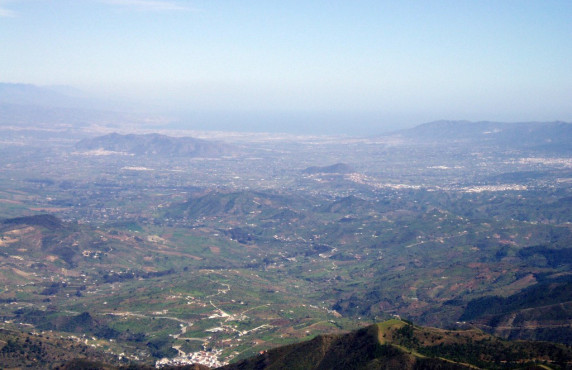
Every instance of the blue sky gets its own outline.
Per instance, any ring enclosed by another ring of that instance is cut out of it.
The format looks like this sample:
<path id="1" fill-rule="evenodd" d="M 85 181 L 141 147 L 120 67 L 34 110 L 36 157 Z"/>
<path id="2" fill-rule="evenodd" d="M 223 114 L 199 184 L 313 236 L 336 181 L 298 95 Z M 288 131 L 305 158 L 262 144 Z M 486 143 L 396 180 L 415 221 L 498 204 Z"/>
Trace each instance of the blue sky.
<path id="1" fill-rule="evenodd" d="M 498 120 L 505 121 L 572 120 L 572 1 L 481 0 L 421 1 L 318 0 L 312 1 L 234 0 L 0 0 L 0 82 L 17 82 L 41 85 L 69 85 L 100 94 L 135 98 L 146 104 L 176 109 L 211 111 L 322 112 L 371 117 L 382 123 L 410 125 L 438 119 Z"/>

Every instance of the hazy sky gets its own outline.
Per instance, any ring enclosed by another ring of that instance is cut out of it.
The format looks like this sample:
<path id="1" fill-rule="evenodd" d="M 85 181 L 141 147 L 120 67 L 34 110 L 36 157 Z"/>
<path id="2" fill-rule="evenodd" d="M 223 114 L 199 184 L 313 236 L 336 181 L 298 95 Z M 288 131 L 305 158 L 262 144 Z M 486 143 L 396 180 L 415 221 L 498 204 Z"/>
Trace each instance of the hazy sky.
<path id="1" fill-rule="evenodd" d="M 71 85 L 90 91 L 136 96 L 147 103 L 183 107 L 191 110 L 294 111 L 372 114 L 376 119 L 413 124 L 439 119 L 497 120 L 508 121 L 533 120 L 572 120 L 572 1 L 480 0 L 429 1 L 294 0 L 0 0 L 0 82 L 18 82 L 42 85 Z"/>

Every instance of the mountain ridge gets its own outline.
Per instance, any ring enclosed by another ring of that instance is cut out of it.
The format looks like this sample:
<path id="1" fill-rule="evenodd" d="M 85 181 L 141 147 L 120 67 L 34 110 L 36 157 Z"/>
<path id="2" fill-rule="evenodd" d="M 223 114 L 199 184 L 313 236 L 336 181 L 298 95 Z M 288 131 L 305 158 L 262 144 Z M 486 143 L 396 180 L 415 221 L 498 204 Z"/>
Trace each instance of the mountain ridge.
<path id="1" fill-rule="evenodd" d="M 567 346 L 544 342 L 510 342 L 502 340 L 475 329 L 461 330 L 448 330 L 417 326 L 407 321 L 396 319 L 371 325 L 345 334 L 325 335 L 318 336 L 311 340 L 269 350 L 254 357 L 221 367 L 222 370 L 273 369 L 324 369 L 341 368 L 364 369 L 422 369 L 519 368 L 541 364 L 567 367 L 572 359 L 572 350 Z"/>

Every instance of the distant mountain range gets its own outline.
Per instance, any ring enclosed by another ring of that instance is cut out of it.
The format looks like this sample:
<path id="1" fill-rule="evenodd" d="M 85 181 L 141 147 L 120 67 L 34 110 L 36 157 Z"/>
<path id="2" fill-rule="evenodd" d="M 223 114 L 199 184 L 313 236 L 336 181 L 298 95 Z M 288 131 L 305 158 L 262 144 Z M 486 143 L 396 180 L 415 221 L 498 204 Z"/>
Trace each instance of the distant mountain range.
<path id="1" fill-rule="evenodd" d="M 86 152 L 100 150 L 111 152 L 124 153 L 136 155 L 151 155 L 177 157 L 215 157 L 232 154 L 236 149 L 230 145 L 218 142 L 204 140 L 188 137 L 173 137 L 157 134 L 148 134 L 140 135 L 132 134 L 124 135 L 113 133 L 106 135 L 82 140 L 75 145 L 77 150 Z"/>
<path id="2" fill-rule="evenodd" d="M 86 108 L 88 103 L 87 99 L 85 99 L 85 95 L 78 90 L 68 88 L 66 89 L 56 87 L 52 88 L 46 87 L 41 87 L 29 84 L 22 84 L 0 83 L 0 104 L 20 105 L 35 106 L 69 108 Z"/>
<path id="3" fill-rule="evenodd" d="M 542 150 L 547 149 L 572 151 L 572 123 L 560 122 L 535 122 L 507 123 L 483 121 L 479 122 L 461 121 L 447 121 L 443 120 L 422 124 L 413 128 L 396 132 L 390 135 L 397 137 L 429 143 L 437 143 L 441 144 L 455 142 L 469 144 L 496 145 L 528 148 Z"/>
<path id="4" fill-rule="evenodd" d="M 106 102 L 89 96 L 82 91 L 64 86 L 43 87 L 27 84 L 18 84 L 0 83 L 0 129 L 17 130 L 24 128 L 28 130 L 33 129 L 47 130 L 80 134 L 89 126 L 106 127 L 127 127 L 134 126 L 139 127 L 146 124 L 164 124 L 164 118 L 154 115 L 143 114 L 114 102 Z"/>
<path id="5" fill-rule="evenodd" d="M 118 112 L 132 112 L 139 111 L 141 107 L 119 102 L 105 101 L 92 97 L 82 91 L 66 86 L 53 86 L 43 87 L 30 84 L 0 83 L 0 125 L 49 125 L 65 123 L 75 127 L 93 123 L 100 125 L 123 124 L 127 121 L 149 122 L 149 117 L 139 117 L 134 113 L 127 114 Z M 572 124 L 563 122 L 533 122 L 507 123 L 484 121 L 478 122 L 442 120 L 422 124 L 413 128 L 382 135 L 426 142 L 454 142 L 477 143 L 492 145 L 508 145 L 543 149 L 572 151 Z M 294 114 L 289 118 L 282 118 L 280 124 L 284 132 L 290 131 L 299 132 L 304 130 L 300 125 L 301 118 Z M 252 131 L 264 131 L 262 125 L 252 123 L 253 117 L 240 117 L 237 112 L 233 118 L 245 126 L 227 127 L 228 130 L 242 130 L 246 127 L 253 127 Z M 213 115 L 200 118 L 194 117 L 193 120 L 207 121 L 213 127 L 220 127 L 228 117 Z M 309 123 L 320 124 L 320 115 L 316 113 L 316 117 L 310 116 L 303 119 Z M 353 121 L 349 115 L 346 121 L 338 122 L 336 132 Z M 276 124 L 277 118 L 262 116 L 255 119 L 265 124 L 271 119 Z M 164 124 L 164 118 L 154 117 L 152 121 L 157 120 Z M 193 125 L 192 121 L 187 117 L 185 125 Z"/>

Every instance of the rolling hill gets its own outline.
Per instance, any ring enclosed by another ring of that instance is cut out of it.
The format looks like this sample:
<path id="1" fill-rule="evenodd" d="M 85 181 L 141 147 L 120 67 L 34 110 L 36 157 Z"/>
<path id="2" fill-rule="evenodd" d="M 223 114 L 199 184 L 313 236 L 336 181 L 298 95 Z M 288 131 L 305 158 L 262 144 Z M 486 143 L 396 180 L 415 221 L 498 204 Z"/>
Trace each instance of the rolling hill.
<path id="1" fill-rule="evenodd" d="M 147 155 L 177 157 L 215 157 L 232 154 L 234 150 L 231 146 L 223 143 L 209 141 L 187 137 L 176 138 L 158 134 L 148 134 L 140 135 L 134 134 L 124 135 L 114 133 L 106 135 L 82 140 L 76 144 L 76 149 L 83 152 L 98 150 L 136 155 Z"/>

